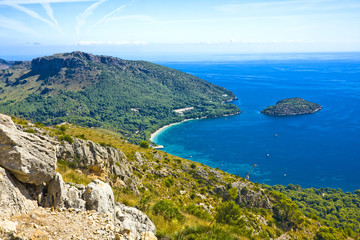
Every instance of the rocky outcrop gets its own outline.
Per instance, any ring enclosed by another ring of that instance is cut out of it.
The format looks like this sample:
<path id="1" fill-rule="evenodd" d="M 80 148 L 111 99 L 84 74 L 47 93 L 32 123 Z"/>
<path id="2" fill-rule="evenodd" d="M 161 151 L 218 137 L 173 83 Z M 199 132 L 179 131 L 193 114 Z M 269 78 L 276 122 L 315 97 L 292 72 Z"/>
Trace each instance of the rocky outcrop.
<path id="1" fill-rule="evenodd" d="M 64 182 L 61 175 L 57 173 L 55 178 L 49 182 L 47 189 L 47 194 L 46 199 L 44 199 L 43 205 L 47 207 L 53 206 L 56 208 L 72 208 L 82 210 L 86 210 L 86 201 L 82 198 L 85 190 L 85 186 L 79 184 L 73 185 Z"/>
<path id="2" fill-rule="evenodd" d="M 144 236 L 154 236 L 155 226 L 145 214 L 138 210 L 121 204 L 116 204 L 112 190 L 109 184 L 99 180 L 94 180 L 86 186 L 64 182 L 61 175 L 55 171 L 56 167 L 56 156 L 60 157 L 70 162 L 75 161 L 82 167 L 98 167 L 98 171 L 103 171 L 109 174 L 114 174 L 136 188 L 136 183 L 131 182 L 132 172 L 124 154 L 115 148 L 103 147 L 90 141 L 76 140 L 72 145 L 58 142 L 54 139 L 40 134 L 32 134 L 24 132 L 13 123 L 10 117 L 0 114 L 0 217 L 21 214 L 25 214 L 39 206 L 60 209 L 77 209 L 76 211 L 92 210 L 110 217 L 120 230 L 115 232 L 130 239 L 139 239 Z M 7 228 L 6 232 L 10 234 L 17 233 Z M 111 239 L 117 237 L 113 235 Z"/>
<path id="3" fill-rule="evenodd" d="M 47 182 L 54 178 L 56 165 L 56 151 L 54 145 L 50 142 L 46 141 L 38 136 L 18 130 L 9 116 L 0 114 L 0 166 L 12 172 L 16 177 L 16 178 L 25 183 L 30 183 L 39 185 L 43 182 Z"/>
<path id="4" fill-rule="evenodd" d="M 136 178 L 132 175 L 131 167 L 124 153 L 117 149 L 112 147 L 104 147 L 91 141 L 75 139 L 73 143 L 63 142 L 58 147 L 57 158 L 64 160 L 70 164 L 80 168 L 87 168 L 93 171 L 108 177 L 109 176 L 115 176 L 118 178 L 116 182 L 119 187 L 126 187 L 138 193 Z"/>
<path id="5" fill-rule="evenodd" d="M 89 184 L 88 184 L 83 195 L 83 197 L 86 202 L 86 209 L 91 210 L 95 210 L 98 212 L 107 214 L 109 213 L 113 214 L 115 210 L 114 209 L 115 205 L 114 196 L 111 187 L 107 184 L 99 180 L 94 180 Z"/>
<path id="6" fill-rule="evenodd" d="M 237 181 L 239 182 L 232 183 L 232 185 L 231 186 L 236 188 L 238 194 L 236 200 L 235 198 L 235 202 L 241 206 L 243 206 L 249 208 L 253 207 L 271 209 L 272 207 L 270 200 L 263 190 L 259 189 L 257 191 L 253 190 L 249 182 Z"/>
<path id="7" fill-rule="evenodd" d="M 139 210 L 135 208 L 131 207 L 128 207 L 123 204 L 121 204 L 117 203 L 116 208 L 115 206 L 116 215 L 118 222 L 121 227 L 129 232 L 131 237 L 135 239 L 139 238 L 141 236 L 136 234 L 137 233 L 154 233 L 156 229 L 154 225 L 148 217 L 148 216 L 143 213 Z"/>
<path id="8" fill-rule="evenodd" d="M 0 167 L 0 211 L 1 215 L 10 215 L 23 214 L 33 209 L 37 206 L 37 202 L 32 198 L 29 192 L 21 182 L 20 182 L 7 171 L 4 168 Z"/>

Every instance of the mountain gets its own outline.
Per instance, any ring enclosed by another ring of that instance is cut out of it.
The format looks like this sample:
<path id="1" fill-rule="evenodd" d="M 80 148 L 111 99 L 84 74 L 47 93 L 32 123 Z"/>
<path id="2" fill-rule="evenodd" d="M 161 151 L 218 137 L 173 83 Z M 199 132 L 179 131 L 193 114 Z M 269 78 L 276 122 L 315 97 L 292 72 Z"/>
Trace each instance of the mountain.
<path id="1" fill-rule="evenodd" d="M 228 103 L 235 98 L 234 94 L 224 88 L 210 83 L 189 74 L 145 61 L 129 61 L 107 56 L 98 56 L 82 52 L 72 52 L 37 58 L 29 62 L 18 62 L 9 68 L 0 71 L 0 112 L 22 117 L 47 124 L 56 124 L 62 122 L 76 123 L 84 126 L 109 128 L 117 130 L 134 141 L 148 138 L 151 133 L 163 125 L 189 118 L 216 117 L 228 114 L 235 114 L 240 112 L 236 106 Z"/>
<path id="2" fill-rule="evenodd" d="M 0 60 L 0 70 L 9 68 L 10 66 L 14 64 L 14 62 L 12 61 L 8 61 L 1 59 Z"/>

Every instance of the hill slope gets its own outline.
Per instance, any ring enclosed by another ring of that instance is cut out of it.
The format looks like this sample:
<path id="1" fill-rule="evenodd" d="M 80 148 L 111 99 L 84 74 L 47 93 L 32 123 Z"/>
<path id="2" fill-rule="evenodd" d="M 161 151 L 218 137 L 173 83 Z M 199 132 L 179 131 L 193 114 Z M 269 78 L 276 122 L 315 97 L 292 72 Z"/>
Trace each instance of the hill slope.
<path id="1" fill-rule="evenodd" d="M 57 170 L 67 184 L 81 191 L 94 179 L 99 179 L 112 187 L 116 202 L 121 202 L 131 207 L 135 207 L 144 212 L 156 226 L 158 239 L 245 239 L 261 240 L 266 239 L 355 239 L 359 228 L 359 190 L 352 194 L 333 189 L 301 189 L 300 186 L 290 184 L 286 187 L 261 185 L 207 166 L 171 155 L 161 151 L 149 148 L 144 148 L 122 141 L 113 132 L 68 125 L 45 127 L 40 124 L 34 124 L 18 119 L 12 119 L 17 123 L 16 132 L 34 145 L 33 139 L 41 139 L 47 143 L 34 144 L 42 149 L 44 144 L 51 144 L 56 148 Z M 54 231 L 75 234 L 77 226 L 81 227 L 78 222 L 79 217 L 85 217 L 84 225 L 86 225 L 86 212 L 69 212 L 58 213 L 35 213 L 40 219 L 31 217 L 30 213 L 22 217 L 21 225 L 17 227 L 19 236 L 28 236 L 29 232 L 41 230 L 46 235 L 51 235 Z M 59 226 L 48 225 L 48 222 L 38 222 L 44 219 L 62 219 L 64 215 L 68 216 L 70 221 L 77 221 L 65 229 Z M 38 201 L 40 205 L 46 203 L 53 190 L 49 189 Z M 30 153 L 38 148 L 20 142 L 19 148 L 27 148 Z M 3 145 L 13 148 L 16 143 L 8 141 L 3 137 L 0 141 Z M 34 228 L 32 223 L 35 222 L 42 227 Z M 9 204 L 0 205 L 5 209 L 9 209 Z M 9 131 L 4 131 L 2 135 L 9 136 Z M 98 234 L 94 239 L 105 239 Z M 28 184 L 29 191 L 34 192 L 33 188 Z M 7 152 L 10 148 L 3 148 L 3 152 Z M 68 204 L 77 204 L 77 201 L 72 201 Z M 13 217 L 10 221 L 19 221 Z M 0 153 L 0 159 L 5 155 Z M 0 211 L 0 216 L 5 212 Z M 8 162 L 6 156 L 4 161 Z"/>
<path id="2" fill-rule="evenodd" d="M 80 52 L 72 52 L 34 59 L 30 62 L 22 62 L 0 72 L 0 112 L 23 117 L 48 124 L 54 124 L 66 121 L 86 126 L 105 127 L 121 131 L 126 136 L 136 140 L 148 138 L 151 132 L 160 127 L 169 123 L 179 121 L 185 118 L 210 117 L 239 113 L 239 109 L 235 106 L 227 103 L 235 98 L 232 92 L 191 75 L 159 65 L 142 61 L 128 61 L 112 57 L 98 56 Z M 194 108 L 179 114 L 173 111 L 182 108 Z"/>

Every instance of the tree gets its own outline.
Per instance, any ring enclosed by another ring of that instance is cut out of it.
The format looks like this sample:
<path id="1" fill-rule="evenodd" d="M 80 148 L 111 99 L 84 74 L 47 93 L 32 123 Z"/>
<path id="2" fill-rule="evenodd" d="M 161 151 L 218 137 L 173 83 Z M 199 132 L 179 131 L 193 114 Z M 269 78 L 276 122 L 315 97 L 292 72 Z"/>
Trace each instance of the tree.
<path id="1" fill-rule="evenodd" d="M 144 148 L 148 148 L 149 147 L 149 143 L 147 141 L 143 141 L 140 143 L 140 147 Z"/>

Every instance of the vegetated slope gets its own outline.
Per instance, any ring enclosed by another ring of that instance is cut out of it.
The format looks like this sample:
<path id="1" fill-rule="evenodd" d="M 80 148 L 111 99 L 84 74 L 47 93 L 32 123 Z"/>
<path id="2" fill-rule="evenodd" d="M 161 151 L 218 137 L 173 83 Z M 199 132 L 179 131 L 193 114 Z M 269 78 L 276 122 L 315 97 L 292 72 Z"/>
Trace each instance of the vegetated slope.
<path id="1" fill-rule="evenodd" d="M 330 189 L 302 189 L 295 185 L 272 187 L 251 182 L 237 176 L 194 162 L 174 156 L 161 151 L 149 148 L 143 148 L 123 141 L 115 134 L 107 130 L 85 128 L 72 125 L 66 125 L 51 127 L 45 127 L 40 124 L 30 125 L 25 121 L 17 119 L 17 123 L 22 124 L 25 132 L 34 132 L 38 134 L 44 134 L 42 128 L 61 139 L 66 139 L 63 143 L 67 147 L 71 142 L 75 146 L 79 146 L 79 138 L 94 141 L 104 148 L 101 152 L 111 152 L 110 148 L 116 148 L 122 151 L 131 167 L 131 180 L 136 183 L 138 191 L 136 196 L 134 188 L 126 187 L 120 183 L 128 183 L 115 174 L 108 175 L 99 168 L 81 166 L 77 164 L 83 157 L 58 159 L 58 171 L 62 174 L 65 181 L 73 182 L 79 184 L 86 184 L 94 178 L 99 178 L 107 181 L 113 188 L 116 200 L 137 208 L 146 213 L 155 224 L 158 237 L 168 236 L 172 239 L 235 239 L 285 239 L 351 239 L 356 237 L 356 233 L 359 229 L 358 221 L 359 209 L 356 205 L 359 200 L 358 191 L 353 194 L 349 193 L 343 194 L 340 190 Z M 345 213 L 340 206 L 347 206 Z M 341 216 L 340 220 L 334 216 Z M 338 225 L 339 220 L 343 225 Z M 342 221 L 348 219 L 348 223 Z M 309 218 L 305 217 L 304 212 Z"/>
<path id="2" fill-rule="evenodd" d="M 289 184 L 289 185 L 285 187 L 281 185 L 269 186 L 263 185 L 264 188 L 281 192 L 291 199 L 299 206 L 299 210 L 310 218 L 317 220 L 329 228 L 323 228 L 321 232 L 329 232 L 331 228 L 338 228 L 343 230 L 346 234 L 355 238 L 359 234 L 360 224 L 360 189 L 354 191 L 354 193 L 347 192 L 345 193 L 340 189 L 323 188 L 317 189 L 313 188 L 303 189 L 298 185 Z"/>
<path id="3" fill-rule="evenodd" d="M 294 97 L 296 98 L 289 98 L 278 101 L 275 105 L 267 107 L 267 108 L 260 112 L 267 115 L 278 116 L 294 115 L 307 114 L 314 113 L 320 110 L 322 107 L 318 104 L 310 102 L 298 97 Z"/>
<path id="4" fill-rule="evenodd" d="M 34 59 L 30 62 L 22 62 L 0 72 L 0 112 L 11 114 L 47 124 L 56 124 L 64 121 L 94 127 L 105 127 L 122 131 L 127 137 L 131 136 L 133 140 L 147 139 L 150 133 L 161 126 L 187 118 L 210 117 L 239 113 L 239 109 L 234 105 L 227 103 L 235 97 L 232 92 L 191 75 L 166 67 L 143 61 L 127 61 L 112 57 L 98 56 L 80 52 L 72 52 Z M 194 108 L 181 114 L 173 112 L 173 110 L 183 108 Z"/>

